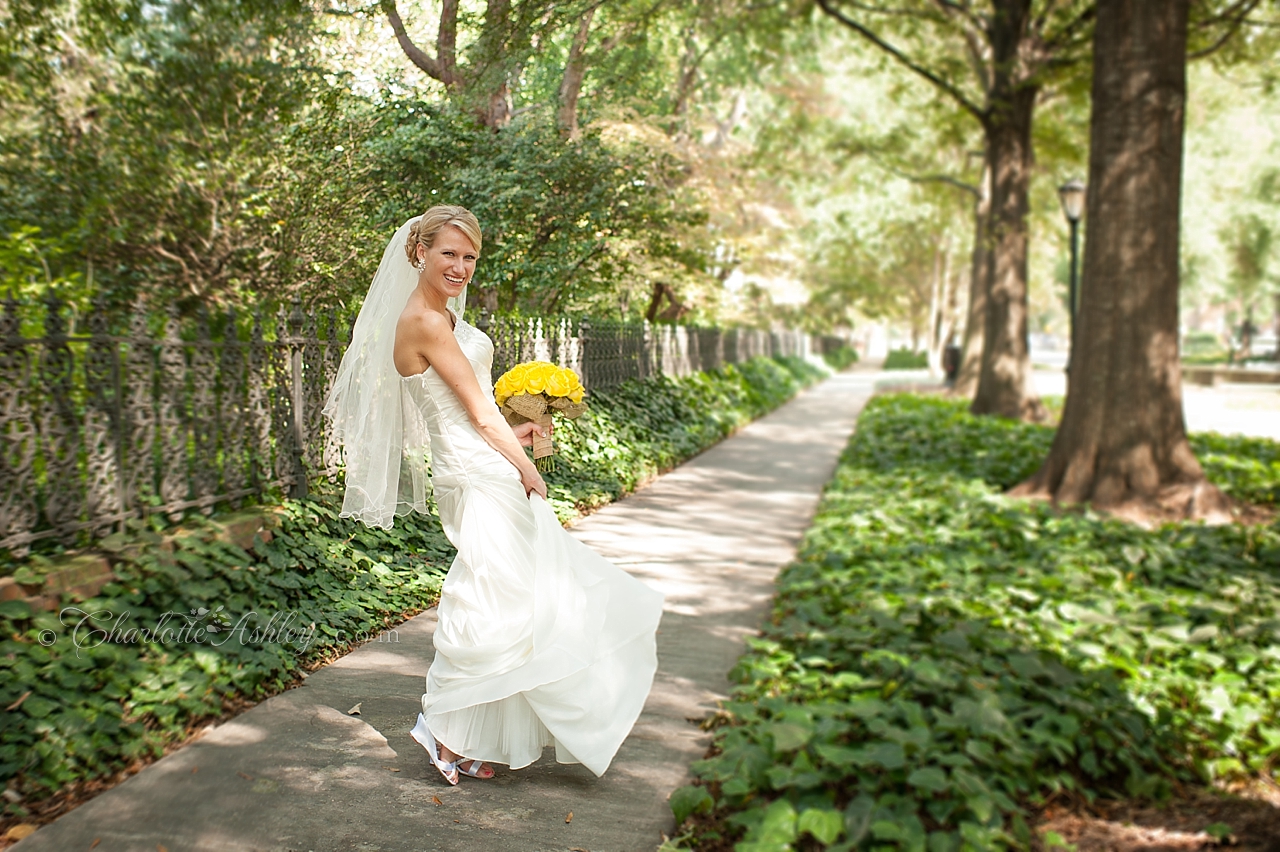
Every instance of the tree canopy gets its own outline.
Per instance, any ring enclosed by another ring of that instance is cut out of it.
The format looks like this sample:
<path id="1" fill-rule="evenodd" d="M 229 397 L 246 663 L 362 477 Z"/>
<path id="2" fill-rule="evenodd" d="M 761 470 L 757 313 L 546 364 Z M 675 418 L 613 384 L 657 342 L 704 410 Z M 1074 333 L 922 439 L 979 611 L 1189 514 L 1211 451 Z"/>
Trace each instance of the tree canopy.
<path id="1" fill-rule="evenodd" d="M 53 285 L 83 309 L 91 292 L 124 306 L 140 296 L 187 311 L 203 305 L 272 303 L 297 296 L 309 304 L 356 303 L 394 226 L 437 200 L 474 207 L 489 234 L 474 297 L 491 309 L 805 326 L 817 332 L 886 322 L 919 348 L 937 350 L 948 338 L 971 341 L 967 392 L 978 391 L 982 352 L 989 352 L 987 408 L 1009 414 L 1035 413 L 1025 386 L 1027 333 L 1065 333 L 1066 233 L 1054 191 L 1066 178 L 1084 175 L 1094 2 L 904 0 L 900 3 L 599 0 L 389 0 L 338 3 L 190 0 L 153 4 L 121 0 L 9 0 L 0 13 L 0 283 L 26 300 Z M 1276 178 L 1275 5 L 1264 0 L 1196 0 L 1188 16 L 1190 69 L 1181 301 L 1185 320 L 1224 339 L 1247 323 L 1264 333 L 1276 314 L 1280 180 Z M 1016 138 L 1007 135 L 1014 105 L 1023 112 Z"/>

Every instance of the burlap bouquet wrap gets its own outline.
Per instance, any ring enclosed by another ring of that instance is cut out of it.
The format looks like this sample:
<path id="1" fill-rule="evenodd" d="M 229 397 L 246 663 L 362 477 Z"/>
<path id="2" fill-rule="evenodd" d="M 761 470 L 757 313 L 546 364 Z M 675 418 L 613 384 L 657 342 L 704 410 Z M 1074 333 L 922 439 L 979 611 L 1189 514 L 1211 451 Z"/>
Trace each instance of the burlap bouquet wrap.
<path id="1" fill-rule="evenodd" d="M 561 368 L 547 362 L 525 362 L 506 372 L 495 384 L 495 397 L 506 420 L 513 425 L 532 421 L 549 432 L 554 414 L 559 414 L 570 419 L 576 418 L 588 409 L 582 399 L 585 392 L 575 372 L 566 368 Z M 533 432 L 533 457 L 540 472 L 554 469 L 552 458 L 555 450 L 551 436 Z"/>

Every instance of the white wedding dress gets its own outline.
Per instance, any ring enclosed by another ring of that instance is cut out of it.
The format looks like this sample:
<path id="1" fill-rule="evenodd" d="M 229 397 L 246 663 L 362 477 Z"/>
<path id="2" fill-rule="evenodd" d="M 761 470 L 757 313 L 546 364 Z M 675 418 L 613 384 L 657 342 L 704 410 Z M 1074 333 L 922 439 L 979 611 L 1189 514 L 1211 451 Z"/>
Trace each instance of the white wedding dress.
<path id="1" fill-rule="evenodd" d="M 538 495 L 527 497 L 516 468 L 477 433 L 458 397 L 430 367 L 423 374 L 401 378 L 405 446 L 415 446 L 414 436 L 429 433 L 434 493 L 445 534 L 458 550 L 442 588 L 434 641 L 436 656 L 427 674 L 421 714 L 436 740 L 463 757 L 523 768 L 538 759 L 546 746 L 554 745 L 558 762 L 583 764 L 597 775 L 603 774 L 642 710 L 656 669 L 655 635 L 664 597 L 576 540 L 562 528 L 549 504 Z M 455 317 L 455 335 L 482 388 L 492 397 L 492 343 L 485 333 Z"/>

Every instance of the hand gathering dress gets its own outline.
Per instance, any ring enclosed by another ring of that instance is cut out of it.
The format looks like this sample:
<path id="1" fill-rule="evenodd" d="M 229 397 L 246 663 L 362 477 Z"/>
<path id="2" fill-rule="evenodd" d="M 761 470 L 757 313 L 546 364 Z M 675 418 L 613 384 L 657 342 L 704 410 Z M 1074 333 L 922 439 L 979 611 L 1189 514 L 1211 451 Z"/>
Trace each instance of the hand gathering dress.
<path id="1" fill-rule="evenodd" d="M 549 504 L 538 495 L 527 496 L 516 468 L 476 432 L 461 401 L 433 368 L 401 379 L 406 437 L 426 431 L 430 438 L 433 488 L 444 532 L 458 550 L 442 587 L 434 659 L 427 674 L 421 712 L 436 739 L 458 755 L 521 769 L 539 758 L 545 746 L 555 745 L 557 761 L 582 764 L 602 776 L 641 712 L 656 669 L 655 635 L 664 597 L 576 540 L 561 526 Z M 492 343 L 485 333 L 457 318 L 454 333 L 481 386 L 492 397 Z"/>

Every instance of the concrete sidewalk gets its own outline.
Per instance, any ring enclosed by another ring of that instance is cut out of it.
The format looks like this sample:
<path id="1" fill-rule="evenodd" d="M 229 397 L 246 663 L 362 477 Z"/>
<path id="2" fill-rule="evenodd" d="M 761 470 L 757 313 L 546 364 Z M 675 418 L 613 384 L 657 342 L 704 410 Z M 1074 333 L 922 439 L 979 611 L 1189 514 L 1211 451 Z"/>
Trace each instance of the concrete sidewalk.
<path id="1" fill-rule="evenodd" d="M 599 780 L 583 767 L 557 765 L 549 752 L 534 766 L 487 781 L 466 778 L 450 789 L 407 733 L 416 716 L 432 652 L 434 609 L 400 626 L 388 640 L 369 643 L 308 678 L 304 686 L 273 697 L 16 844 L 15 852 L 162 850 L 169 852 L 383 852 L 491 850 L 502 852 L 652 852 L 673 825 L 666 798 L 688 778 L 688 764 L 702 757 L 709 740 L 695 725 L 730 688 L 724 676 L 764 617 L 777 570 L 788 562 L 873 384 L 874 374 L 853 372 L 828 380 L 637 493 L 577 523 L 573 534 L 668 596 L 658 639 L 659 670 L 646 709 L 606 775 Z M 346 714 L 358 702 L 362 716 Z"/>

